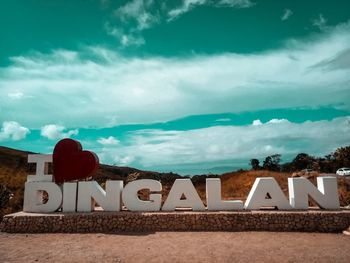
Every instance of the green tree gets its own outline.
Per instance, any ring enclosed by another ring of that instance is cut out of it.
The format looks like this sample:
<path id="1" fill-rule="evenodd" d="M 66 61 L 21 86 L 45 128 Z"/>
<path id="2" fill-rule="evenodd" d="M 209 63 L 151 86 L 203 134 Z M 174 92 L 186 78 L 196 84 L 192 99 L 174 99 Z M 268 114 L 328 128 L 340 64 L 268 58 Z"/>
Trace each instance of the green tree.
<path id="1" fill-rule="evenodd" d="M 300 170 L 308 168 L 312 168 L 314 161 L 315 163 L 315 158 L 305 153 L 300 153 L 293 159 L 292 164 L 292 166 L 294 171 Z"/>
<path id="2" fill-rule="evenodd" d="M 273 154 L 275 155 L 267 156 L 265 159 L 263 163 L 263 168 L 267 170 L 274 171 L 280 171 L 281 167 L 280 168 L 281 155 L 279 154 Z"/>
<path id="3" fill-rule="evenodd" d="M 260 163 L 258 159 L 251 159 L 250 162 L 250 164 L 253 170 L 258 170 L 262 167 L 260 167 Z"/>
<path id="4" fill-rule="evenodd" d="M 341 147 L 336 150 L 333 155 L 334 155 L 336 166 L 339 166 L 336 168 L 345 167 L 349 167 L 350 165 L 350 146 L 345 146 L 347 147 Z"/>

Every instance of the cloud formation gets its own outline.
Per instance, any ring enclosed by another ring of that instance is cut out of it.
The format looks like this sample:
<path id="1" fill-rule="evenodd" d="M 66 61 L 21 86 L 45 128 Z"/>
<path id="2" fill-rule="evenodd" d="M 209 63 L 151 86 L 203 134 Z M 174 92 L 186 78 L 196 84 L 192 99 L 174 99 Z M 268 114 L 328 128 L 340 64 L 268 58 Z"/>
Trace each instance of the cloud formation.
<path id="1" fill-rule="evenodd" d="M 172 9 L 168 11 L 168 21 L 170 21 L 188 12 L 197 6 L 208 5 L 216 7 L 221 7 L 242 8 L 248 8 L 254 6 L 254 3 L 249 0 L 221 0 L 217 1 L 203 0 L 183 0 L 181 5 L 176 8 Z"/>
<path id="2" fill-rule="evenodd" d="M 20 125 L 18 122 L 12 121 L 4 121 L 2 125 L 2 127 L 0 131 L 0 141 L 4 141 L 9 140 L 16 141 L 24 139 L 29 132 L 30 132 L 28 128 L 25 127 Z"/>
<path id="3" fill-rule="evenodd" d="M 254 120 L 252 124 L 254 126 L 262 125 L 262 124 L 261 120 L 257 119 L 258 120 Z"/>
<path id="4" fill-rule="evenodd" d="M 103 127 L 129 123 L 146 123 L 170 120 L 192 115 L 263 110 L 267 109 L 297 107 L 315 107 L 327 105 L 338 105 L 346 109 L 350 109 L 348 92 L 350 77 L 350 67 L 345 66 L 339 67 L 339 55 L 350 50 L 350 32 L 348 24 L 328 30 L 321 35 L 304 41 L 291 40 L 281 49 L 257 54 L 243 55 L 228 53 L 209 55 L 196 55 L 179 58 L 149 57 L 142 58 L 126 57 L 102 47 L 88 47 L 84 50 L 76 51 L 57 50 L 49 54 L 38 53 L 31 55 L 11 58 L 12 64 L 7 67 L 0 68 L 0 102 L 1 108 L 0 123 L 10 117 L 30 128 L 37 128 L 50 123 L 59 123 L 68 128 L 77 127 Z M 19 89 L 27 95 L 20 100 L 8 100 L 6 95 Z"/>
<path id="5" fill-rule="evenodd" d="M 272 154 L 278 153 L 285 157 L 295 156 L 298 152 L 306 152 L 317 156 L 321 156 L 335 150 L 338 147 L 349 144 L 350 138 L 350 117 L 342 117 L 327 121 L 309 121 L 299 124 L 290 122 L 286 120 L 271 120 L 264 124 L 240 126 L 217 126 L 200 129 L 183 131 L 146 130 L 133 132 L 128 139 L 129 145 L 120 145 L 114 148 L 104 148 L 99 154 L 101 161 L 122 165 L 121 160 L 129 160 L 125 163 L 140 167 L 153 169 L 157 167 L 173 167 L 177 165 L 181 166 L 186 164 L 201 163 L 202 167 L 210 165 L 214 162 L 219 165 L 228 161 L 232 164 L 237 160 L 244 160 L 247 165 L 250 158 L 263 158 Z"/>
<path id="6" fill-rule="evenodd" d="M 51 140 L 55 140 L 64 138 L 68 138 L 70 137 L 78 134 L 78 130 L 77 129 L 66 131 L 65 132 L 66 128 L 64 126 L 53 124 L 49 124 L 44 126 L 41 128 L 41 136 L 45 137 Z"/>
<path id="7" fill-rule="evenodd" d="M 24 94 L 23 93 L 19 91 L 14 91 L 16 92 L 12 92 L 8 93 L 8 97 L 11 99 L 18 100 L 16 99 L 20 99 L 22 98 Z"/>
<path id="8" fill-rule="evenodd" d="M 198 6 L 206 4 L 208 2 L 205 0 L 184 0 L 180 6 L 171 10 L 168 12 L 169 18 L 169 20 L 171 20 L 189 11 L 196 6 Z"/>
<path id="9" fill-rule="evenodd" d="M 175 19 L 197 7 L 203 5 L 216 7 L 243 8 L 249 8 L 255 4 L 249 0 L 182 0 L 178 6 L 172 7 L 172 1 L 163 1 L 159 7 L 158 1 L 150 0 L 131 0 L 120 6 L 115 10 L 113 12 L 113 18 L 105 23 L 105 29 L 108 34 L 117 38 L 122 46 L 137 46 L 142 45 L 146 42 L 142 36 L 142 31 L 150 28 L 163 22 L 170 22 Z M 121 23 L 124 27 L 120 27 Z"/>
<path id="10" fill-rule="evenodd" d="M 118 8 L 114 13 L 114 15 L 118 17 L 123 21 L 128 23 L 128 19 L 134 19 L 136 23 L 136 26 L 138 30 L 143 30 L 148 28 L 155 22 L 156 18 L 156 17 L 150 14 L 149 10 L 151 7 L 154 1 L 152 0 L 133 0 L 129 2 L 128 2 L 124 5 Z"/>
<path id="11" fill-rule="evenodd" d="M 327 26 L 327 20 L 324 18 L 323 14 L 318 14 L 320 15 L 316 18 L 312 20 L 312 22 L 313 26 L 314 26 L 320 29 L 321 30 L 325 30 Z"/>
<path id="12" fill-rule="evenodd" d="M 292 10 L 288 9 L 285 9 L 283 14 L 281 18 L 282 21 L 285 21 L 289 19 L 293 14 Z"/>
<path id="13" fill-rule="evenodd" d="M 110 136 L 107 138 L 103 138 L 103 137 L 98 139 L 97 142 L 103 145 L 117 145 L 121 142 L 115 138 L 116 137 Z"/>

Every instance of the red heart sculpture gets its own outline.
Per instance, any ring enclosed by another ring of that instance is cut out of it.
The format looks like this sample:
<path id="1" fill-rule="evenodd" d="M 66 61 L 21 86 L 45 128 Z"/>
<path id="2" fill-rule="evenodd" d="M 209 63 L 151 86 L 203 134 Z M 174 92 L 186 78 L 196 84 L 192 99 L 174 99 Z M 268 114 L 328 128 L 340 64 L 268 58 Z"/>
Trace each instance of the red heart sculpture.
<path id="1" fill-rule="evenodd" d="M 81 145 L 78 141 L 71 139 L 66 138 L 59 141 L 55 146 L 53 154 L 53 171 L 54 179 L 56 183 L 62 183 L 66 181 L 76 180 L 86 178 L 93 175 L 97 169 L 99 165 L 99 160 L 96 154 L 92 152 L 88 151 L 83 151 Z"/>

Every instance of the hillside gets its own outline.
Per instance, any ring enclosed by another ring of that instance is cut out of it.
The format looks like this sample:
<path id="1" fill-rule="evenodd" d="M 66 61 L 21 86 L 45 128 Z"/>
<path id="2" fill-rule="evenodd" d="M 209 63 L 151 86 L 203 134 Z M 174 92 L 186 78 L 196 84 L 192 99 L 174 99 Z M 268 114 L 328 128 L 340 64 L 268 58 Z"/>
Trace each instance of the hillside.
<path id="1" fill-rule="evenodd" d="M 4 147 L 0 147 L 0 185 L 4 186 L 10 191 L 13 196 L 5 207 L 0 207 L 0 217 L 2 212 L 4 214 L 8 213 L 18 211 L 22 209 L 24 189 L 24 184 L 26 180 L 27 171 L 30 169 L 27 163 L 27 156 L 29 152 L 20 151 Z"/>
<path id="2" fill-rule="evenodd" d="M 28 173 L 34 173 L 36 166 L 27 163 L 27 156 L 29 152 L 21 151 L 0 146 L 0 186 L 4 186 L 11 192 L 13 196 L 5 207 L 0 208 L 0 213 L 5 214 L 22 210 L 24 184 Z M 241 170 L 220 175 L 201 175 L 193 176 L 192 180 L 202 200 L 205 201 L 205 179 L 208 177 L 220 177 L 222 182 L 222 194 L 224 199 L 232 199 L 230 198 L 245 200 L 254 182 L 256 177 L 264 177 L 273 176 L 278 182 L 287 196 L 288 189 L 287 184 L 287 178 L 292 176 L 292 173 L 275 172 L 262 170 L 254 171 L 245 171 Z M 122 167 L 105 165 L 101 164 L 94 178 L 98 182 L 103 185 L 106 180 L 123 180 L 125 184 L 133 180 L 146 178 L 160 180 L 163 186 L 163 200 L 165 199 L 175 179 L 185 177 L 172 173 L 161 173 L 149 171 L 144 171 L 128 167 Z M 350 204 L 350 178 L 338 178 L 339 195 L 342 207 Z M 141 194 L 145 199 L 149 193 L 144 190 Z M 315 184 L 315 177 L 318 175 L 316 174 L 310 178 Z"/>

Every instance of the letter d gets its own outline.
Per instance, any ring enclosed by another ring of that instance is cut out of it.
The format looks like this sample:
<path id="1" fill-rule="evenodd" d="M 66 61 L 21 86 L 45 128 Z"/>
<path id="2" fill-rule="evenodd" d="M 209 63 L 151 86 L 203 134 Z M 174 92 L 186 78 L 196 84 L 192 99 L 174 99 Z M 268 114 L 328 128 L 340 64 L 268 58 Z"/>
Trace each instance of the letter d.
<path id="1" fill-rule="evenodd" d="M 59 186 L 52 182 L 26 182 L 25 185 L 24 200 L 24 204 L 23 211 L 28 212 L 38 212 L 45 213 L 54 212 L 61 206 L 62 202 L 62 192 Z M 43 191 L 47 192 L 48 196 L 48 201 L 45 203 L 43 203 L 42 193 Z"/>

